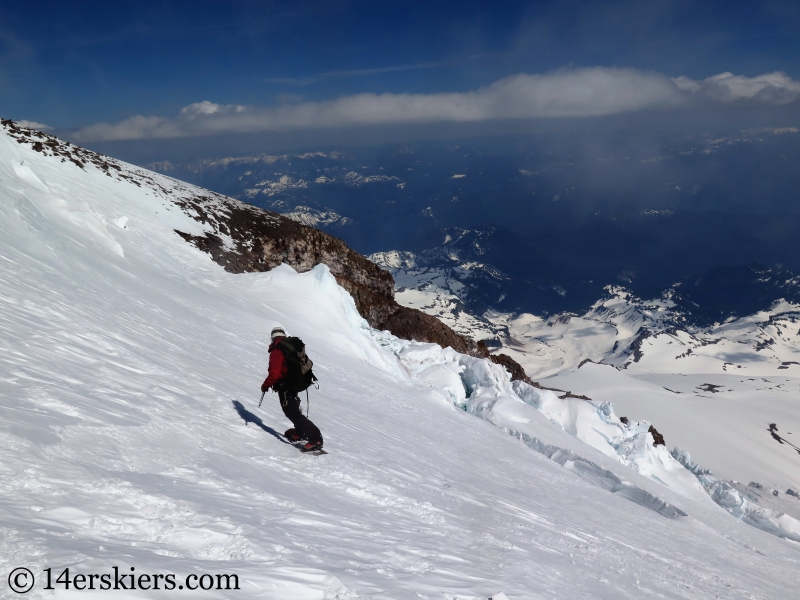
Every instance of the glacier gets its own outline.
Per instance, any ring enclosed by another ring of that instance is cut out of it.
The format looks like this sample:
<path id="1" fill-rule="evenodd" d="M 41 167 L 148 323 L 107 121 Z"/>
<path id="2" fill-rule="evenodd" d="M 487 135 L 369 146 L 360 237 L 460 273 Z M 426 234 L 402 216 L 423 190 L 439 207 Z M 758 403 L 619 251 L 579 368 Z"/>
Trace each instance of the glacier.
<path id="1" fill-rule="evenodd" d="M 544 316 L 504 313 L 490 310 L 478 316 L 463 308 L 471 292 L 469 276 L 455 268 L 431 268 L 427 261 L 435 254 L 433 250 L 417 254 L 386 251 L 369 257 L 394 273 L 398 301 L 436 316 L 465 335 L 486 341 L 494 353 L 508 354 L 542 385 L 557 390 L 560 395 L 578 395 L 613 404 L 620 415 L 637 420 L 650 420 L 671 447 L 689 448 L 696 461 L 733 487 L 748 487 L 739 491 L 756 498 L 762 507 L 800 519 L 800 501 L 787 491 L 800 488 L 798 457 L 800 422 L 800 379 L 797 374 L 800 363 L 800 308 L 796 299 L 797 278 L 785 279 L 787 274 L 766 269 L 760 281 L 772 281 L 775 294 L 783 293 L 787 296 L 752 314 L 741 313 L 716 323 L 702 322 L 686 312 L 680 285 L 666 291 L 659 299 L 643 300 L 621 286 L 607 286 L 605 295 L 583 314 L 562 313 Z M 740 482 L 755 482 L 771 491 L 768 495 Z"/>

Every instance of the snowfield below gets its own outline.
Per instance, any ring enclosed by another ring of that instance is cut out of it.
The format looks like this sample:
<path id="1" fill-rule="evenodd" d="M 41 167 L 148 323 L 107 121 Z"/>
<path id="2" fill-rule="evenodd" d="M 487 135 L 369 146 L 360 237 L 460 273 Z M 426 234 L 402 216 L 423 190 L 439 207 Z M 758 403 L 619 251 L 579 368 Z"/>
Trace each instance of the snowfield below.
<path id="1" fill-rule="evenodd" d="M 784 301 L 777 302 L 768 310 L 705 327 L 689 325 L 682 314 L 668 298 L 645 302 L 621 288 L 608 288 L 608 297 L 601 299 L 583 316 L 564 314 L 543 318 L 528 314 L 515 315 L 492 314 L 486 315 L 498 326 L 507 327 L 513 342 L 508 341 L 506 351 L 519 361 L 532 377 L 545 377 L 577 366 L 586 359 L 641 373 L 680 374 L 731 374 L 742 377 L 800 376 L 800 306 Z"/>
<path id="2" fill-rule="evenodd" d="M 768 310 L 704 327 L 691 324 L 669 296 L 646 302 L 620 287 L 608 287 L 608 293 L 583 315 L 557 314 L 545 318 L 526 313 L 514 315 L 490 311 L 478 317 L 463 309 L 469 275 L 456 269 L 426 268 L 423 257 L 395 251 L 375 254 L 370 258 L 391 271 L 395 277 L 398 302 L 437 316 L 466 336 L 493 341 L 493 351 L 509 355 L 544 386 L 589 397 L 595 401 L 612 403 L 620 416 L 652 422 L 672 449 L 689 450 L 692 459 L 764 507 L 771 507 L 800 519 L 800 350 L 800 305 L 778 300 Z"/>
<path id="3" fill-rule="evenodd" d="M 237 574 L 240 592 L 192 591 L 189 597 L 354 600 L 360 598 L 482 599 L 577 598 L 786 598 L 800 581 L 800 531 L 789 514 L 758 514 L 775 535 L 750 526 L 713 502 L 703 482 L 662 447 L 654 447 L 645 423 L 622 424 L 609 404 L 565 398 L 515 382 L 498 365 L 371 330 L 324 265 L 299 275 L 286 265 L 264 274 L 230 275 L 173 231 L 201 234 L 204 227 L 176 206 L 164 190 L 181 187 L 167 177 L 148 174 L 161 188 L 108 176 L 89 163 L 84 168 L 40 154 L 0 133 L 0 574 L 0 596 L 13 597 L 5 578 L 14 567 L 28 567 L 39 580 L 28 597 L 80 598 L 87 592 L 43 589 L 42 572 L 111 573 L 114 566 L 139 573 Z M 322 429 L 328 456 L 303 456 L 279 434 L 289 426 L 273 394 L 257 407 L 267 363 L 267 333 L 276 322 L 305 340 L 322 386 L 310 393 L 310 416 Z M 102 598 L 148 598 L 172 595 L 153 591 L 102 591 Z"/>
<path id="4" fill-rule="evenodd" d="M 486 318 L 474 315 L 466 309 L 464 299 L 475 291 L 471 288 L 482 280 L 502 281 L 508 278 L 490 266 L 477 262 L 460 260 L 458 250 L 432 250 L 419 253 L 391 251 L 375 253 L 367 257 L 373 262 L 391 273 L 395 281 L 395 298 L 399 304 L 420 310 L 436 317 L 458 333 L 476 340 L 496 338 L 508 332 L 507 327 L 496 325 Z"/>

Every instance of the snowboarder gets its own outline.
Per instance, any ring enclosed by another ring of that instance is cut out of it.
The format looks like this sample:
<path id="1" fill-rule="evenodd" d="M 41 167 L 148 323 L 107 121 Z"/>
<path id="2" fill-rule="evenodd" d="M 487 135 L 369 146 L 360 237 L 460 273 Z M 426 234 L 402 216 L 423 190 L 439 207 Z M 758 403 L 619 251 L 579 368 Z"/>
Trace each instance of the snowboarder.
<path id="1" fill-rule="evenodd" d="M 282 409 L 286 417 L 293 423 L 294 427 L 285 432 L 286 438 L 292 442 L 305 440 L 308 442 L 300 448 L 304 452 L 322 450 L 323 440 L 320 430 L 300 410 L 300 400 L 297 390 L 289 387 L 287 380 L 288 368 L 286 355 L 287 349 L 281 344 L 287 336 L 282 326 L 277 326 L 272 329 L 271 334 L 272 343 L 269 347 L 270 358 L 268 375 L 261 387 L 261 392 L 266 392 L 271 388 L 278 393 Z"/>

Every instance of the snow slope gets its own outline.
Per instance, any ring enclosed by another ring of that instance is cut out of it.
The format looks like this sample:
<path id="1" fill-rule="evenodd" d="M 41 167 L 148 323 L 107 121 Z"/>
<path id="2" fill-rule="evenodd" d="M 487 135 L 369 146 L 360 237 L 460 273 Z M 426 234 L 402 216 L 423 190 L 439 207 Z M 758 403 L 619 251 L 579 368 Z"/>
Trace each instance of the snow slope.
<path id="1" fill-rule="evenodd" d="M 0 596 L 12 597 L 4 575 L 15 567 L 106 574 L 115 566 L 140 573 L 233 573 L 239 576 L 242 597 L 287 599 L 424 598 L 486 598 L 502 590 L 508 598 L 783 598 L 798 584 L 799 544 L 750 527 L 723 510 L 636 425 L 623 429 L 607 405 L 565 400 L 513 383 L 499 366 L 370 330 L 324 265 L 299 275 L 286 266 L 261 274 L 230 275 L 173 231 L 201 234 L 203 227 L 169 199 L 192 187 L 121 165 L 131 179 L 113 177 L 88 162 L 83 168 L 37 152 L 0 133 L 0 471 Z M 277 321 L 307 342 L 322 388 L 311 393 L 311 417 L 325 434 L 327 457 L 303 456 L 278 434 L 289 425 L 271 394 L 258 410 L 258 388 L 267 367 L 266 333 Z M 41 580 L 28 597 L 79 597 L 83 592 L 43 590 Z M 102 597 L 153 598 L 168 592 L 102 592 Z M 197 592 L 190 597 L 229 598 L 233 592 Z"/>
<path id="2" fill-rule="evenodd" d="M 528 373 L 544 377 L 541 384 L 613 403 L 620 415 L 652 421 L 671 447 L 690 449 L 694 460 L 723 478 L 764 484 L 780 493 L 800 489 L 800 320 L 800 306 L 780 301 L 765 311 L 705 327 L 691 326 L 668 298 L 644 302 L 621 289 L 615 289 L 583 316 L 562 315 L 543 319 L 528 315 L 497 320 L 509 326 L 510 336 L 520 344 L 502 349 L 523 365 Z M 793 501 L 796 513 L 800 517 L 800 502 Z M 769 429 L 776 426 L 780 441 Z M 586 359 L 609 366 L 590 364 Z"/>
<path id="3" fill-rule="evenodd" d="M 757 482 L 787 498 L 791 512 L 800 518 L 800 502 L 786 492 L 800 490 L 800 306 L 780 300 L 764 311 L 708 326 L 696 326 L 668 295 L 647 302 L 617 286 L 583 315 L 559 314 L 544 318 L 529 314 L 510 315 L 489 311 L 480 320 L 465 310 L 457 314 L 462 333 L 478 339 L 493 336 L 502 346 L 494 350 L 511 356 L 543 385 L 613 404 L 619 414 L 634 419 L 652 421 L 671 448 L 690 449 L 693 459 L 727 481 Z M 384 253 L 379 259 L 393 268 L 400 302 L 439 316 L 448 316 L 447 307 L 458 306 L 453 294 L 460 293 L 459 283 L 422 268 L 397 253 Z"/>
<path id="4" fill-rule="evenodd" d="M 567 370 L 556 376 L 540 380 L 543 385 L 566 389 L 577 394 L 590 394 L 594 400 L 612 402 L 619 413 L 632 419 L 648 419 L 655 424 L 669 445 L 691 450 L 692 458 L 721 477 L 749 482 L 755 481 L 784 493 L 787 489 L 800 490 L 800 454 L 795 446 L 800 446 L 800 380 L 796 378 L 745 378 L 733 375 L 697 374 L 652 375 L 618 370 L 611 366 L 588 363 L 579 368 Z M 788 441 L 779 444 L 770 433 L 769 423 L 775 423 L 779 434 Z M 720 385 L 720 391 L 707 392 L 707 385 Z M 800 518 L 800 501 L 796 501 L 797 509 Z"/>

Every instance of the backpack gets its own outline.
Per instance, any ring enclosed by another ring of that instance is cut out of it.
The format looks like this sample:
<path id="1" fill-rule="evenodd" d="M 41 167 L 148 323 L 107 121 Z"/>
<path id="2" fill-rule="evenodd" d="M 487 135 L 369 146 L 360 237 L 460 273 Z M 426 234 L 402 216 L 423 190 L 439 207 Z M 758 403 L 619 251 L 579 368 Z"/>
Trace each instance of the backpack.
<path id="1" fill-rule="evenodd" d="M 292 336 L 283 338 L 277 347 L 283 354 L 287 368 L 287 374 L 273 386 L 282 391 L 292 391 L 297 392 L 306 390 L 318 380 L 312 371 L 313 363 L 306 354 L 305 345 L 300 338 Z"/>

